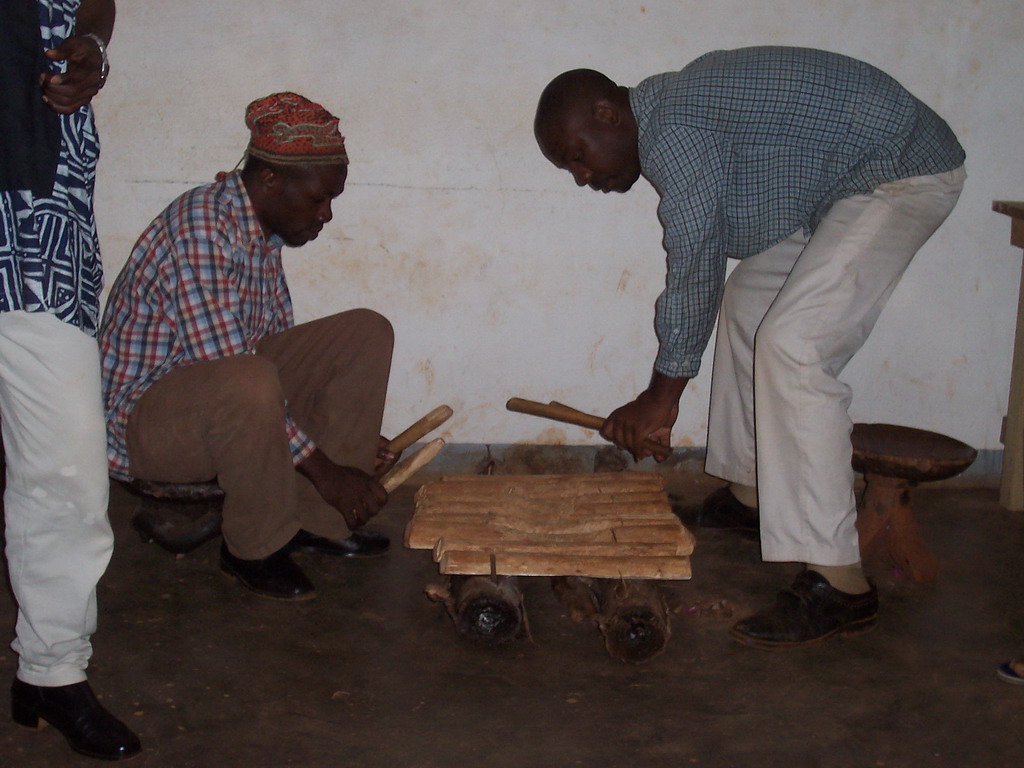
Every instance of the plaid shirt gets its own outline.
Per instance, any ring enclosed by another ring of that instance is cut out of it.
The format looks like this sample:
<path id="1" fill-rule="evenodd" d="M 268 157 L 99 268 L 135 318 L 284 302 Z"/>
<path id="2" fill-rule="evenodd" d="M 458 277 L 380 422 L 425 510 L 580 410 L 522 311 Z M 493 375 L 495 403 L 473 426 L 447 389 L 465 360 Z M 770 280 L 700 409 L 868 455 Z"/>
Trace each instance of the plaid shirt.
<path id="1" fill-rule="evenodd" d="M 668 267 L 666 288 L 657 301 L 655 323 L 660 345 L 654 369 L 673 378 L 696 375 L 718 311 L 724 284 L 726 257 L 745 258 L 763 252 L 801 228 L 811 233 L 836 200 L 871 191 L 881 184 L 903 178 L 951 171 L 964 163 L 964 152 L 946 123 L 889 76 L 866 63 L 825 51 L 778 47 L 761 47 L 708 53 L 680 71 L 652 76 L 630 91 L 631 106 L 637 121 L 642 172 L 660 194 L 659 217 L 664 228 Z"/>
<path id="2" fill-rule="evenodd" d="M 265 238 L 238 172 L 217 182 L 191 190 L 174 201 L 142 234 L 111 290 L 100 333 L 108 438 L 108 454 L 112 476 L 130 480 L 125 440 L 127 421 L 133 406 L 150 385 L 170 371 L 192 363 L 242 354 L 253 354 L 260 339 L 291 327 L 294 323 L 290 297 L 281 260 L 282 241 L 276 236 Z M 314 444 L 289 417 L 287 428 L 293 461 L 297 464 L 313 452 Z"/>

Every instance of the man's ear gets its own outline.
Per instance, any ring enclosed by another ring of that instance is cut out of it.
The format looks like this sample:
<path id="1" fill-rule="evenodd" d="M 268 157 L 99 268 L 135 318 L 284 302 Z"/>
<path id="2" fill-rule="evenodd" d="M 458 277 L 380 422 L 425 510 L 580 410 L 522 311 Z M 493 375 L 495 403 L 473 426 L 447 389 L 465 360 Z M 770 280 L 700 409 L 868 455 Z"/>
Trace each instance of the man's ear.
<path id="1" fill-rule="evenodd" d="M 268 165 L 264 164 L 260 166 L 257 178 L 260 185 L 264 191 L 272 190 L 279 182 L 280 178 L 273 168 Z"/>
<path id="2" fill-rule="evenodd" d="M 607 99 L 598 99 L 594 104 L 592 110 L 593 117 L 599 123 L 613 127 L 618 126 L 621 120 L 621 112 L 618 105 Z"/>

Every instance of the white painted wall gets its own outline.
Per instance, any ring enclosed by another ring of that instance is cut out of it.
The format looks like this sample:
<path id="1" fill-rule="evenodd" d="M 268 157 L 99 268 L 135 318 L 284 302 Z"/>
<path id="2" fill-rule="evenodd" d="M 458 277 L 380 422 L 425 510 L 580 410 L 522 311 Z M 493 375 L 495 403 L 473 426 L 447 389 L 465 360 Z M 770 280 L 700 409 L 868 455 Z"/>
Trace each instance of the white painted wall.
<path id="1" fill-rule="evenodd" d="M 582 191 L 541 157 L 532 137 L 532 115 L 540 90 L 556 73 L 579 66 L 597 67 L 624 85 L 684 65 L 707 50 L 757 44 L 790 44 L 832 49 L 864 59 L 888 71 L 949 121 L 967 149 L 970 180 L 957 210 L 915 260 L 866 346 L 846 371 L 855 393 L 854 419 L 891 421 L 944 431 L 982 448 L 999 448 L 1022 258 L 1009 244 L 1009 219 L 991 212 L 992 199 L 1024 199 L 1024 155 L 1021 151 L 1024 10 L 1018 0 L 750 0 L 617 2 L 613 0 L 435 0 L 426 3 L 397 0 L 121 0 L 110 81 L 97 104 L 103 143 L 97 206 L 109 283 L 141 230 L 174 196 L 236 165 L 248 140 L 242 117 L 247 102 L 274 91 L 295 89 L 339 114 L 352 160 L 348 188 L 335 207 L 335 220 L 315 243 L 285 256 L 299 321 L 359 305 L 378 309 L 392 318 L 398 337 L 386 429 L 395 432 L 440 402 L 456 408 L 446 436 L 459 443 L 595 443 L 593 433 L 504 411 L 506 398 L 557 399 L 593 413 L 605 413 L 631 398 L 647 381 L 654 355 L 653 306 L 665 274 L 656 196 L 644 180 L 625 196 Z M 674 439 L 677 445 L 704 445 L 711 355 L 685 395 Z"/>

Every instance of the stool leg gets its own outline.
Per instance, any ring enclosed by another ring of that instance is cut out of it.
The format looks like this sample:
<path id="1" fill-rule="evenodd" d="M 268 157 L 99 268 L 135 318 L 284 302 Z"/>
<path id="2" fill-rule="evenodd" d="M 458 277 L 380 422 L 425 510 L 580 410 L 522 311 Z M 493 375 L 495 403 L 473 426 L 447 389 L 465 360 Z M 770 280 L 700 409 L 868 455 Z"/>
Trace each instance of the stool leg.
<path id="1" fill-rule="evenodd" d="M 884 544 L 885 536 L 890 524 L 890 514 L 899 490 L 892 488 L 885 482 L 886 478 L 868 473 L 865 477 L 865 487 L 859 504 L 856 525 L 858 532 L 862 560 L 867 562 Z"/>
<path id="2" fill-rule="evenodd" d="M 916 520 L 916 516 L 910 503 L 910 492 L 908 487 L 900 496 L 897 506 L 893 511 L 888 540 L 890 554 L 896 563 L 910 574 L 913 580 L 922 583 L 932 583 L 937 579 L 938 562 L 925 543 Z"/>
<path id="3" fill-rule="evenodd" d="M 927 547 L 921 535 L 910 501 L 910 488 L 914 484 L 907 480 L 868 473 L 865 477 L 866 485 L 858 515 L 857 526 L 860 539 L 862 559 L 866 560 L 884 545 L 894 563 L 908 573 L 913 580 L 922 583 L 933 583 L 937 577 L 938 561 Z"/>

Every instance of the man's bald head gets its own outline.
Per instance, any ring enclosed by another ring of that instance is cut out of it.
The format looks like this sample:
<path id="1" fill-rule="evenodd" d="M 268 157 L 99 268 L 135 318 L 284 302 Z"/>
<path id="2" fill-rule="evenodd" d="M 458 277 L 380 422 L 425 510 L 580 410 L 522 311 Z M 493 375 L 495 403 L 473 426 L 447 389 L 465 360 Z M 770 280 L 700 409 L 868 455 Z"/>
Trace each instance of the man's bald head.
<path id="1" fill-rule="evenodd" d="M 640 175 L 637 127 L 630 103 L 628 89 L 615 83 L 602 73 L 588 69 L 577 69 L 562 73 L 549 83 L 539 99 L 534 123 L 535 137 L 544 155 L 557 167 L 570 171 L 578 185 L 588 185 L 599 191 L 627 191 Z"/>
<path id="2" fill-rule="evenodd" d="M 600 72 L 589 69 L 575 69 L 563 73 L 553 79 L 543 91 L 539 100 L 535 120 L 535 133 L 539 134 L 550 127 L 560 125 L 568 115 L 582 111 L 589 111 L 594 102 L 600 99 L 615 100 L 619 98 L 621 89 L 610 79 Z"/>

